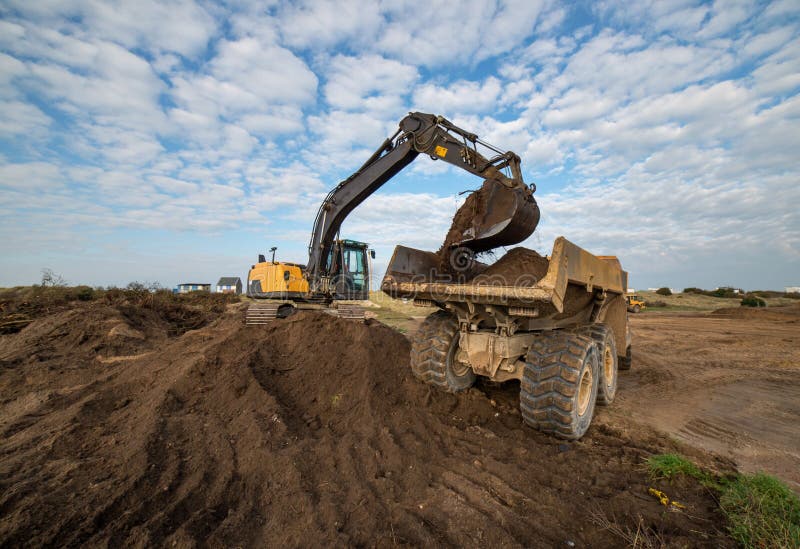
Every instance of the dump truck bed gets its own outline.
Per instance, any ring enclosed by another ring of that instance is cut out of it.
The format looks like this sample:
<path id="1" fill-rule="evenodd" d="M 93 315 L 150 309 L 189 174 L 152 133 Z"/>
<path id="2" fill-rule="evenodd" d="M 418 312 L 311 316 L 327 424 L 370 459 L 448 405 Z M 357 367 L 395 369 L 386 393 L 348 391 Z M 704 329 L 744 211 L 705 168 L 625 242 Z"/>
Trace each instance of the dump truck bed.
<path id="1" fill-rule="evenodd" d="M 411 299 L 420 302 L 430 302 L 441 305 L 447 302 L 458 302 L 480 304 L 502 304 L 514 308 L 525 309 L 536 307 L 544 314 L 556 314 L 564 312 L 569 286 L 581 288 L 590 294 L 597 290 L 613 294 L 624 295 L 627 287 L 627 276 L 616 257 L 595 256 L 560 236 L 555 241 L 546 274 L 538 280 L 529 279 L 529 284 L 523 285 L 495 276 L 481 279 L 480 271 L 486 267 L 478 265 L 478 275 L 471 278 L 462 274 L 443 274 L 439 268 L 440 259 L 437 254 L 400 246 L 396 247 L 381 286 L 383 291 L 393 297 Z"/>

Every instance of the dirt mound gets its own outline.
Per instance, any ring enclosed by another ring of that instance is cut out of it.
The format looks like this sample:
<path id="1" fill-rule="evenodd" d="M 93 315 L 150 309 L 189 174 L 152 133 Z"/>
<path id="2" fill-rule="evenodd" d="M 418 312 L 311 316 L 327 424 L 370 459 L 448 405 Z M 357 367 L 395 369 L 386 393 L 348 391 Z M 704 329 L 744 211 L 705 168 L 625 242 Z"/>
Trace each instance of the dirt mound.
<path id="1" fill-rule="evenodd" d="M 500 259 L 489 267 L 474 279 L 473 283 L 480 285 L 527 286 L 532 286 L 546 275 L 550 261 L 533 250 L 519 247 L 509 251 Z"/>
<path id="2" fill-rule="evenodd" d="M 798 322 L 800 319 L 800 303 L 786 306 L 762 308 L 746 307 L 742 306 L 738 307 L 725 308 L 714 310 L 711 315 L 740 319 L 750 319 L 764 321 L 769 321 Z"/>
<path id="3" fill-rule="evenodd" d="M 175 294 L 167 290 L 150 291 L 146 288 L 128 289 L 113 288 L 107 289 L 93 289 L 87 286 L 69 287 L 30 286 L 0 290 L 0 333 L 16 333 L 36 319 L 64 311 L 80 308 L 95 307 L 100 304 L 115 308 L 130 319 L 134 324 L 149 325 L 160 322 L 168 324 L 171 335 L 179 335 L 188 330 L 200 328 L 224 311 L 227 305 L 239 301 L 239 297 L 231 294 L 214 294 L 203 292 L 196 292 L 189 294 Z"/>
<path id="4" fill-rule="evenodd" d="M 699 487 L 675 486 L 669 488 L 691 512 L 669 513 L 646 491 L 651 485 L 640 465 L 644 456 L 669 446 L 655 436 L 626 433 L 598 423 L 582 441 L 567 444 L 522 426 L 517 406 L 518 385 L 481 385 L 457 396 L 431 390 L 410 375 L 406 337 L 381 324 L 344 321 L 322 313 L 302 313 L 264 327 L 244 327 L 242 305 L 232 305 L 211 324 L 176 337 L 137 316 L 100 303 L 38 319 L 18 334 L 0 336 L 0 512 L 0 544 L 12 546 L 24 544 L 295 545 L 565 545 L 619 546 L 605 519 L 623 530 L 653 532 L 678 545 L 727 545 L 714 526 L 719 520 L 712 498 Z"/>
<path id="5" fill-rule="evenodd" d="M 456 212 L 452 220 L 450 228 L 441 247 L 437 253 L 441 255 L 455 245 L 464 240 L 464 233 L 473 226 L 474 221 L 481 218 L 485 215 L 489 197 L 493 185 L 497 184 L 493 179 L 487 179 L 482 184 L 480 188 L 470 193 L 467 197 L 464 203 Z"/>

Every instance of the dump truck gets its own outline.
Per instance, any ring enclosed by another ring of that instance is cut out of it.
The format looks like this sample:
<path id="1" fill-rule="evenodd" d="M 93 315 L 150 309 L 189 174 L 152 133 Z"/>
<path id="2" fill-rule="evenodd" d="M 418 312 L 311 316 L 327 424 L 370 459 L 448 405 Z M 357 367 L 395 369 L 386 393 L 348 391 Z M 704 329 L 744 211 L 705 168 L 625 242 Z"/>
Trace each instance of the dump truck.
<path id="1" fill-rule="evenodd" d="M 544 276 L 521 285 L 500 275 L 482 281 L 479 273 L 487 267 L 477 262 L 469 267 L 473 272 L 461 278 L 441 271 L 438 254 L 401 246 L 396 247 L 381 286 L 383 291 L 392 297 L 413 300 L 415 305 L 440 308 L 426 318 L 412 339 L 411 368 L 417 378 L 446 391 L 456 392 L 471 388 L 478 375 L 497 382 L 520 380 L 520 410 L 526 424 L 565 439 L 577 439 L 584 435 L 592 419 L 595 404 L 608 405 L 614 400 L 617 388 L 617 370 L 631 367 L 631 343 L 625 299 L 627 276 L 616 256 L 595 256 L 560 236 L 555 240 Z"/>

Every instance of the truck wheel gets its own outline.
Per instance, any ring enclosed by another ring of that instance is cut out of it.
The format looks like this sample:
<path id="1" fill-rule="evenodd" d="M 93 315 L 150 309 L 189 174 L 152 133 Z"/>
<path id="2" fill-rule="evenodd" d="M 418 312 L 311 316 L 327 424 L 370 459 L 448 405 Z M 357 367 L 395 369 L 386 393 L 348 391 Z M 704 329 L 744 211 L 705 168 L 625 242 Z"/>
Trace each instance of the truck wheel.
<path id="1" fill-rule="evenodd" d="M 570 332 L 545 332 L 533 342 L 528 352 L 521 386 L 520 405 L 523 418 L 527 424 L 541 431 L 551 433 L 560 438 L 574 440 L 581 438 L 588 429 L 593 415 L 599 382 L 597 347 L 594 341 L 588 337 Z"/>
<path id="2" fill-rule="evenodd" d="M 640 305 L 636 304 L 638 305 L 634 305 L 633 310 L 634 313 L 639 313 L 641 309 Z"/>
<path id="3" fill-rule="evenodd" d="M 618 370 L 630 370 L 632 362 L 631 359 L 631 348 L 629 345 L 626 350 L 626 354 L 625 357 L 619 357 L 618 366 Z"/>
<path id="4" fill-rule="evenodd" d="M 579 327 L 572 332 L 590 338 L 598 345 L 599 377 L 597 403 L 601 405 L 609 405 L 613 402 L 617 390 L 618 378 L 618 360 L 614 335 L 611 327 L 605 324 L 599 323 Z"/>
<path id="5" fill-rule="evenodd" d="M 411 367 L 414 374 L 417 378 L 429 384 L 437 386 L 448 392 L 457 392 L 465 390 L 474 384 L 476 376 L 469 364 L 463 363 L 457 360 L 459 336 L 458 324 L 453 316 L 445 311 L 437 311 L 428 316 L 412 339 L 411 358 Z"/>

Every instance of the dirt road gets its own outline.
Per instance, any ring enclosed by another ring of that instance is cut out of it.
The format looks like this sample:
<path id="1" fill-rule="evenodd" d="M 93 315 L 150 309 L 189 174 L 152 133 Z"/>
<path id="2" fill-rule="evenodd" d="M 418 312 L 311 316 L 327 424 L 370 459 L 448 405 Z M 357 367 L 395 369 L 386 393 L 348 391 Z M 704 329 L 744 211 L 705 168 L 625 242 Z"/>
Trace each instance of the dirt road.
<path id="1" fill-rule="evenodd" d="M 762 470 L 782 478 L 800 493 L 800 306 L 752 310 L 745 308 L 725 309 L 712 314 L 676 313 L 633 315 L 631 320 L 635 343 L 633 354 L 634 369 L 621 375 L 618 399 L 608 411 L 613 418 L 623 417 L 657 428 L 692 446 L 708 450 L 730 458 L 745 472 Z"/>

